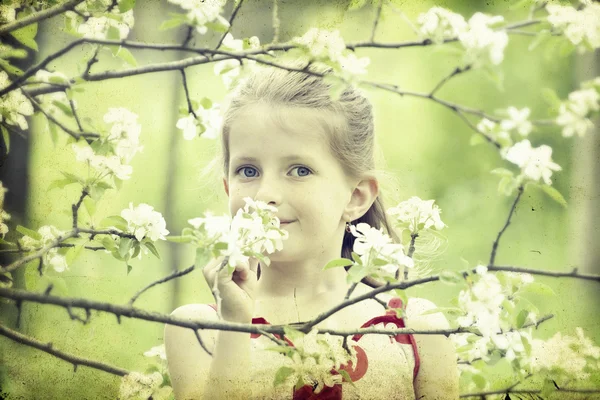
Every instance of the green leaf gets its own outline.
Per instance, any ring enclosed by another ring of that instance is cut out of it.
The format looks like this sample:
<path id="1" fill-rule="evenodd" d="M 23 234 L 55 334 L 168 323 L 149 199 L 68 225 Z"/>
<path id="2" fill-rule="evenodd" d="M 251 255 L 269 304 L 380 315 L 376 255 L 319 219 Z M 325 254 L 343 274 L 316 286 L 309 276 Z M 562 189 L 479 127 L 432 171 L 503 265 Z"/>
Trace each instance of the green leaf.
<path id="1" fill-rule="evenodd" d="M 418 315 L 425 315 L 434 314 L 439 312 L 444 313 L 455 316 L 462 315 L 464 315 L 464 311 L 462 309 L 455 307 L 438 307 L 440 308 L 435 308 L 421 313 Z"/>
<path id="2" fill-rule="evenodd" d="M 404 290 L 400 289 L 394 289 L 396 296 L 400 298 L 404 307 L 406 307 L 407 301 L 408 303 L 408 298 L 407 294 Z"/>
<path id="3" fill-rule="evenodd" d="M 160 260 L 161 258 L 159 253 L 155 246 L 152 242 L 145 242 L 144 244 L 149 251 Z"/>
<path id="4" fill-rule="evenodd" d="M 196 249 L 196 254 L 195 261 L 194 265 L 198 268 L 203 269 L 211 259 L 211 255 L 209 253 L 206 249 L 200 247 Z"/>
<path id="5" fill-rule="evenodd" d="M 194 239 L 190 236 L 167 236 L 166 239 L 168 241 L 176 243 L 189 243 Z"/>
<path id="6" fill-rule="evenodd" d="M 111 25 L 108 30 L 107 32 L 107 36 L 106 36 L 108 40 L 121 40 L 120 33 L 119 29 L 116 27 Z M 117 46 L 110 46 L 112 51 L 113 50 L 113 54 L 115 54 L 115 51 L 112 48 Z"/>
<path id="7" fill-rule="evenodd" d="M 73 117 L 73 113 L 71 108 L 72 107 L 68 106 L 62 102 L 57 100 L 55 100 L 51 103 L 58 108 L 66 115 L 70 117 Z"/>
<path id="8" fill-rule="evenodd" d="M 17 225 L 16 230 L 20 233 L 26 236 L 28 236 L 36 240 L 41 240 L 42 238 L 41 234 L 35 231 L 20 225 Z"/>
<path id="9" fill-rule="evenodd" d="M 323 267 L 323 270 L 331 269 L 332 268 L 348 266 L 353 264 L 353 261 L 345 258 L 342 258 L 338 259 L 334 259 L 327 263 L 325 267 Z"/>
<path id="10" fill-rule="evenodd" d="M 353 259 L 356 264 L 361 265 L 362 265 L 362 260 L 358 254 L 354 252 L 351 252 L 352 259 Z"/>
<path id="11" fill-rule="evenodd" d="M 138 241 L 134 242 L 133 247 L 134 250 L 132 255 L 131 258 L 134 258 L 138 256 L 140 252 L 141 248 L 141 247 Z"/>
<path id="12" fill-rule="evenodd" d="M 91 217 L 95 214 L 96 210 L 96 202 L 92 199 L 89 197 L 87 196 L 83 199 L 83 203 L 89 216 Z"/>
<path id="13" fill-rule="evenodd" d="M 560 106 L 562 101 L 561 100 L 553 89 L 549 88 L 542 88 L 541 91 L 542 98 L 551 108 L 554 112 L 557 112 Z"/>
<path id="14" fill-rule="evenodd" d="M 498 176 L 504 177 L 508 177 L 510 178 L 514 176 L 514 173 L 511 171 L 507 169 L 503 168 L 497 168 L 493 170 L 492 169 L 491 173 Z"/>
<path id="15" fill-rule="evenodd" d="M 549 185 L 540 185 L 539 187 L 549 196 L 558 203 L 565 208 L 567 208 L 567 202 L 559 191 L 553 187 Z"/>
<path id="16" fill-rule="evenodd" d="M 352 379 L 347 371 L 343 369 L 336 370 L 343 378 L 345 382 L 349 382 L 352 386 L 356 387 L 355 383 L 352 380 Z"/>
<path id="17" fill-rule="evenodd" d="M 213 104 L 212 100 L 206 97 L 205 97 L 200 101 L 200 105 L 205 109 L 209 109 L 212 108 Z"/>
<path id="18" fill-rule="evenodd" d="M 485 138 L 482 134 L 478 133 L 476 133 L 472 135 L 469 142 L 470 146 L 473 146 L 481 144 L 486 143 L 486 139 Z"/>
<path id="19" fill-rule="evenodd" d="M 527 284 L 522 290 L 523 292 L 527 292 L 536 294 L 545 295 L 550 295 L 555 296 L 556 294 L 549 286 L 539 282 L 534 282 Z"/>
<path id="20" fill-rule="evenodd" d="M 301 340 L 305 335 L 304 333 L 296 329 L 289 326 L 285 326 L 283 327 L 285 336 L 293 342 L 298 341 L 296 340 Z"/>
<path id="21" fill-rule="evenodd" d="M 59 138 L 58 139 L 58 134 L 57 127 L 54 123 L 49 120 L 47 121 L 48 125 L 48 128 L 50 133 L 51 139 L 55 147 L 57 146 Z"/>
<path id="22" fill-rule="evenodd" d="M 37 33 L 37 23 L 33 23 L 17 30 L 10 32 L 11 35 L 21 43 L 26 46 L 38 52 L 38 47 L 35 41 L 35 37 Z"/>
<path id="23" fill-rule="evenodd" d="M 284 383 L 287 379 L 288 377 L 294 373 L 294 369 L 289 367 L 283 366 L 276 371 L 276 373 L 274 381 L 274 386 L 277 386 Z"/>
<path id="24" fill-rule="evenodd" d="M 161 31 L 168 30 L 179 26 L 183 24 L 184 24 L 184 20 L 180 18 L 172 18 L 174 19 L 167 20 L 162 23 L 159 27 L 160 32 Z"/>
<path id="25" fill-rule="evenodd" d="M 350 282 L 358 282 L 364 278 L 367 274 L 366 268 L 361 265 L 355 264 L 347 271 L 347 280 L 350 280 Z"/>
<path id="26" fill-rule="evenodd" d="M 74 260 L 79 256 L 81 252 L 84 247 L 84 243 L 74 246 L 68 250 L 65 256 L 66 258 L 67 265 L 71 265 Z"/>
<path id="27" fill-rule="evenodd" d="M 121 257 L 127 259 L 128 254 L 133 244 L 133 239 L 122 237 L 121 238 L 118 252 Z"/>
<path id="28" fill-rule="evenodd" d="M 6 148 L 6 152 L 8 153 L 10 149 L 10 136 L 8 130 L 2 125 L 1 124 L 0 128 L 2 132 L 3 141 Z"/>
<path id="29" fill-rule="evenodd" d="M 73 174 L 62 171 L 61 172 L 65 178 L 70 180 L 73 183 L 81 183 L 82 185 L 84 184 L 84 180 Z"/>
<path id="30" fill-rule="evenodd" d="M 0 59 L 0 69 L 6 70 L 5 71 L 9 74 L 19 76 L 23 75 L 23 71 L 20 69 L 14 66 L 7 61 L 3 59 Z"/>
<path id="31" fill-rule="evenodd" d="M 137 66 L 137 62 L 135 58 L 131 52 L 126 48 L 122 47 L 119 47 L 118 52 L 117 50 L 116 56 L 120 58 L 124 61 L 130 65 L 135 67 Z"/>
<path id="32" fill-rule="evenodd" d="M 360 9 L 364 7 L 367 2 L 367 0 L 351 0 L 347 8 L 348 11 L 352 11 Z"/>
<path id="33" fill-rule="evenodd" d="M 119 9 L 120 13 L 124 13 L 132 9 L 135 5 L 136 1 L 134 0 L 121 0 L 119 3 Z"/>
<path id="34" fill-rule="evenodd" d="M 458 284 L 463 282 L 464 281 L 462 273 L 458 271 L 450 270 L 444 270 L 439 274 L 440 280 L 441 282 L 452 285 Z"/>
<path id="35" fill-rule="evenodd" d="M 520 311 L 516 318 L 516 327 L 519 328 L 523 327 L 524 324 L 529 313 L 529 311 L 524 309 Z"/>
<path id="36" fill-rule="evenodd" d="M 5 245 L 12 247 L 17 247 L 17 245 L 16 244 L 5 240 L 1 238 L 0 239 L 0 244 Z"/>
<path id="37" fill-rule="evenodd" d="M 221 20 L 217 19 L 211 22 L 207 22 L 205 25 L 207 28 L 216 32 L 224 33 L 228 31 L 229 27 L 229 23 L 225 24 Z"/>
<path id="38" fill-rule="evenodd" d="M 475 383 L 478 388 L 481 389 L 485 388 L 487 382 L 484 376 L 479 374 L 473 374 L 472 378 L 474 383 Z"/>
<path id="39" fill-rule="evenodd" d="M 117 250 L 117 247 L 114 240 L 109 236 L 104 236 L 104 237 L 101 242 L 102 245 L 108 250 L 112 252 Z"/>
<path id="40" fill-rule="evenodd" d="M 128 276 L 131 271 L 132 269 L 132 266 L 128 264 L 126 264 L 127 266 L 127 274 Z"/>
<path id="41" fill-rule="evenodd" d="M 13 58 L 22 59 L 27 57 L 28 53 L 26 50 L 22 49 L 18 49 L 8 48 L 8 46 L 7 45 L 7 49 L 3 51 L 0 51 L 0 58 L 4 59 Z"/>
<path id="42" fill-rule="evenodd" d="M 113 226 L 122 231 L 126 231 L 127 229 L 128 224 L 126 220 L 120 216 L 116 215 L 115 215 L 104 218 L 100 223 L 101 228 L 102 227 L 106 227 Z"/>

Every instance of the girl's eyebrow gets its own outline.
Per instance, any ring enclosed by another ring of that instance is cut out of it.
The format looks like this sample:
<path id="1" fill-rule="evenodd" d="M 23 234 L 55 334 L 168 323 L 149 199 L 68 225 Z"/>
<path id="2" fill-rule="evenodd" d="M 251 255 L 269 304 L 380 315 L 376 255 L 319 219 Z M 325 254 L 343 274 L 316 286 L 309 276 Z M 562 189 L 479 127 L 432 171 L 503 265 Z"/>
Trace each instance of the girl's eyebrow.
<path id="1" fill-rule="evenodd" d="M 291 162 L 289 161 L 306 161 L 310 163 L 315 163 L 314 159 L 313 158 L 309 156 L 290 155 L 288 156 L 281 157 L 279 158 L 283 161 Z M 232 161 L 232 163 L 243 162 L 257 162 L 258 160 L 257 158 L 253 157 L 246 156 L 243 156 L 239 157 L 235 157 Z"/>

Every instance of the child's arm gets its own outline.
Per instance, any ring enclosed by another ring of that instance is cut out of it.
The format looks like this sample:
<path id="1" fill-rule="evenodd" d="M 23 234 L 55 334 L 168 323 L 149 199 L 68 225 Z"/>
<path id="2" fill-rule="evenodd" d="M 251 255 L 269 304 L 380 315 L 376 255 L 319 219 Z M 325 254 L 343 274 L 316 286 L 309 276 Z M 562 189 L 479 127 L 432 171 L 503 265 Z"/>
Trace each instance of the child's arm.
<path id="1" fill-rule="evenodd" d="M 246 333 L 207 330 L 199 332 L 205 346 L 213 353 L 213 358 L 203 350 L 193 332 L 189 329 L 166 324 L 164 334 L 164 339 L 169 371 L 176 400 L 217 399 L 248 399 L 248 384 L 245 380 L 248 376 L 250 352 L 250 335 Z M 205 304 L 190 304 L 178 308 L 171 314 L 176 317 L 192 320 L 218 321 L 218 317 L 214 309 Z"/>
<path id="2" fill-rule="evenodd" d="M 431 400 L 440 399 L 459 399 L 459 377 L 456 359 L 455 347 L 449 339 L 442 335 L 414 335 L 421 363 L 415 383 L 415 393 L 417 399 Z M 428 300 L 420 298 L 409 298 L 406 310 L 406 327 L 420 330 L 449 329 L 449 323 L 442 313 L 419 315 L 426 311 L 436 308 L 435 304 Z"/>

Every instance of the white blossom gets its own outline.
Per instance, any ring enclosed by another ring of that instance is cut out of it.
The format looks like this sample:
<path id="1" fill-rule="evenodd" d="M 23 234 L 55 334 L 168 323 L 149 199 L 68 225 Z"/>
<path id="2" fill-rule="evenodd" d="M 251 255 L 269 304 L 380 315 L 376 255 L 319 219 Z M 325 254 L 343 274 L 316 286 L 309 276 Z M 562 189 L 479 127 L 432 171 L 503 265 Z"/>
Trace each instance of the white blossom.
<path id="1" fill-rule="evenodd" d="M 57 82 L 65 84 L 69 83 L 69 78 L 64 74 L 62 72 L 58 71 L 51 72 L 46 70 L 41 69 L 36 72 L 34 77 L 38 81 L 46 83 L 57 83 Z"/>
<path id="2" fill-rule="evenodd" d="M 118 20 L 113 17 L 110 18 L 105 16 L 95 17 L 90 17 L 85 21 L 80 24 L 77 28 L 77 32 L 85 38 L 94 39 L 107 39 L 110 28 L 115 28 L 119 36 L 116 40 L 121 40 L 126 39 L 130 31 L 134 24 L 133 9 L 121 14 L 117 12 L 112 13 L 120 16 Z"/>
<path id="3" fill-rule="evenodd" d="M 366 223 L 358 223 L 356 226 L 350 225 L 351 234 L 356 237 L 353 247 L 353 251 L 360 255 L 365 264 L 371 264 L 376 259 L 384 260 L 388 263 L 378 268 L 393 276 L 401 265 L 410 268 L 414 267 L 414 261 L 409 257 L 405 255 L 402 244 L 392 243 L 392 239 L 388 235 L 383 232 L 382 228 L 378 229 L 370 226 Z"/>
<path id="4" fill-rule="evenodd" d="M 14 22 L 16 18 L 16 13 L 15 9 L 18 5 L 18 3 L 14 2 L 9 2 L 9 4 L 1 4 L 0 7 L 0 23 L 7 23 Z"/>
<path id="5" fill-rule="evenodd" d="M 503 157 L 521 168 L 521 175 L 537 183 L 541 178 L 548 186 L 552 183 L 551 179 L 552 171 L 560 171 L 562 168 L 551 160 L 552 148 L 546 145 L 542 145 L 536 148 L 532 148 L 528 139 L 517 143 L 503 152 Z"/>
<path id="6" fill-rule="evenodd" d="M 22 247 L 30 251 L 38 250 L 52 245 L 58 238 L 63 236 L 66 232 L 62 231 L 51 225 L 47 225 L 39 228 L 38 231 L 41 237 L 39 240 L 26 235 L 19 239 Z M 68 267 L 65 256 L 63 254 L 59 254 L 59 250 L 56 246 L 48 250 L 42 257 L 42 261 L 44 265 L 49 265 L 57 271 L 55 272 L 63 272 L 68 269 Z"/>
<path id="7" fill-rule="evenodd" d="M 227 0 L 169 0 L 169 2 L 178 5 L 182 8 L 187 11 L 186 16 L 188 24 L 195 26 L 197 31 L 201 34 L 205 34 L 208 29 L 205 25 L 216 20 L 220 24 L 225 27 L 229 27 L 229 22 L 224 18 L 220 14 Z"/>
<path id="8" fill-rule="evenodd" d="M 408 228 L 411 233 L 415 233 L 419 230 L 433 228 L 437 230 L 443 229 L 446 225 L 441 221 L 440 217 L 441 209 L 436 205 L 434 205 L 435 200 L 421 200 L 418 196 L 413 196 L 408 200 L 401 202 L 398 206 L 388 209 L 387 213 L 391 216 L 395 216 L 398 224 L 402 227 Z"/>
<path id="9" fill-rule="evenodd" d="M 315 60 L 329 60 L 335 62 L 337 62 L 342 55 L 342 52 L 346 49 L 344 41 L 340 34 L 339 30 L 328 31 L 316 28 L 311 28 L 301 37 L 297 37 L 292 40 L 292 42 L 303 46 Z"/>
<path id="10" fill-rule="evenodd" d="M 530 113 L 530 109 L 526 107 L 521 110 L 511 106 L 512 107 L 508 107 L 507 112 L 510 119 L 502 120 L 500 124 L 502 129 L 509 131 L 514 129 L 522 136 L 527 136 L 531 131 L 533 127 L 532 123 L 528 120 Z"/>
<path id="11" fill-rule="evenodd" d="M 341 69 L 345 72 L 350 75 L 363 75 L 367 73 L 366 67 L 370 64 L 370 58 L 366 57 L 357 58 L 353 52 L 350 52 L 347 56 L 343 56 L 339 57 L 339 62 Z"/>
<path id="12" fill-rule="evenodd" d="M 165 235 L 169 235 L 169 231 L 166 228 L 166 222 L 161 213 L 154 211 L 154 208 L 148 204 L 142 203 L 134 208 L 131 202 L 128 208 L 121 211 L 121 217 L 125 219 L 128 224 L 127 231 L 132 233 L 139 242 L 146 237 L 153 241 L 160 240 L 165 240 Z"/>
<path id="13" fill-rule="evenodd" d="M 188 220 L 188 223 L 194 227 L 197 230 L 203 229 L 210 241 L 214 240 L 221 241 L 226 241 L 226 237 L 230 229 L 232 219 L 229 215 L 218 216 L 214 216 L 212 212 L 206 211 L 204 217 L 199 217 Z"/>
<path id="14" fill-rule="evenodd" d="M 7 124 L 14 125 L 18 125 L 21 130 L 25 130 L 28 129 L 28 124 L 25 117 L 33 114 L 33 107 L 30 101 L 25 97 L 20 89 L 15 89 L 0 97 L 0 120 L 1 122 L 3 117 Z M 7 73 L 4 71 L 0 71 L 0 90 L 8 87 L 11 83 Z"/>
<path id="15" fill-rule="evenodd" d="M 593 122 L 588 118 L 591 111 L 598 111 L 600 108 L 600 95 L 596 89 L 592 88 L 578 90 L 570 93 L 567 101 L 561 103 L 559 110 L 559 114 L 556 119 L 557 124 L 563 126 L 562 133 L 563 137 L 570 137 L 576 134 L 582 138 L 587 132 L 593 128 Z"/>
<path id="16" fill-rule="evenodd" d="M 220 76 L 223 82 L 228 89 L 232 88 L 233 82 L 241 75 L 241 65 L 239 60 L 232 59 L 220 61 L 215 63 L 213 71 L 216 75 Z M 226 50 L 229 50 L 235 52 L 240 52 L 244 50 L 254 50 L 260 48 L 260 42 L 258 36 L 253 36 L 245 40 L 238 39 L 234 39 L 231 33 L 227 33 L 223 40 L 221 47 Z M 256 61 L 247 59 L 248 60 L 244 60 L 244 68 L 248 68 L 250 72 L 256 69 Z"/>
<path id="17" fill-rule="evenodd" d="M 163 377 L 161 373 L 157 372 L 147 375 L 134 371 L 124 376 L 121 382 L 119 396 L 119 400 L 147 399 L 151 397 L 156 400 L 165 400 L 169 398 L 172 393 L 172 388 L 169 386 L 159 387 L 163 382 Z"/>
<path id="18" fill-rule="evenodd" d="M 500 143 L 503 147 L 512 145 L 512 140 L 509 132 L 502 128 L 502 124 L 499 124 L 486 118 L 482 118 L 479 122 L 476 127 L 478 131 L 484 134 L 488 137 Z"/>
<path id="19" fill-rule="evenodd" d="M 149 357 L 153 357 L 157 356 L 161 359 L 166 361 L 167 360 L 165 346 L 164 344 L 161 345 L 152 347 L 151 349 L 143 353 L 144 356 Z"/>
<path id="20" fill-rule="evenodd" d="M 563 33 L 572 44 L 575 45 L 580 54 L 588 50 L 596 49 L 600 47 L 600 5 L 595 3 L 590 3 L 580 11 L 569 5 L 549 4 L 545 7 L 548 14 L 548 21 L 556 31 Z"/>
<path id="21" fill-rule="evenodd" d="M 183 135 L 185 140 L 192 140 L 198 136 L 198 130 L 196 122 L 196 119 L 193 114 L 190 113 L 185 117 L 180 118 L 177 122 L 175 126 L 183 131 Z"/>
<path id="22" fill-rule="evenodd" d="M 104 156 L 96 155 L 88 145 L 83 145 L 73 144 L 71 148 L 75 151 L 76 160 L 80 162 L 85 162 L 101 176 L 112 175 L 121 180 L 125 180 L 130 179 L 132 172 L 132 167 L 122 163 L 122 159 L 114 155 L 110 156 Z"/>
<path id="23" fill-rule="evenodd" d="M 468 30 L 459 33 L 458 37 L 465 50 L 464 63 L 477 68 L 485 64 L 490 63 L 493 65 L 498 65 L 503 61 L 504 53 L 504 49 L 508 43 L 508 36 L 506 32 L 502 31 L 494 31 L 490 26 L 504 21 L 503 16 L 489 16 L 483 13 L 477 12 L 468 21 Z"/>
<path id="24" fill-rule="evenodd" d="M 425 13 L 421 13 L 416 20 L 419 25 L 419 33 L 423 39 L 429 39 L 434 43 L 438 44 L 442 43 L 447 39 L 451 39 L 455 38 L 461 33 L 465 32 L 469 26 L 462 15 L 451 12 L 451 11 L 441 7 L 433 7 Z"/>
<path id="25" fill-rule="evenodd" d="M 4 209 L 4 200 L 5 194 L 8 190 L 4 186 L 0 180 L 0 238 L 4 238 L 5 234 L 8 233 L 8 227 L 5 223 L 5 221 L 10 220 L 11 216 Z"/>
<path id="26" fill-rule="evenodd" d="M 143 150 L 143 146 L 139 145 L 139 139 L 141 131 L 141 126 L 137 121 L 138 116 L 134 113 L 124 108 L 110 108 L 103 118 L 104 122 L 111 125 L 110 133 L 107 139 L 113 145 L 114 153 L 118 156 L 123 159 L 124 163 L 130 163 L 136 153 Z"/>

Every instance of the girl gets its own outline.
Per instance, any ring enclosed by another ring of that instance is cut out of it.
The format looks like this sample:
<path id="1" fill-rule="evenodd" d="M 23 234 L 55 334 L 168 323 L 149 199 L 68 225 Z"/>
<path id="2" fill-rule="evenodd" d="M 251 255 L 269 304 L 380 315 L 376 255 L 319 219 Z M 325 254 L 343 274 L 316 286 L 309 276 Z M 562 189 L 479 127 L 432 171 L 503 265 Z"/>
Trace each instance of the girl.
<path id="1" fill-rule="evenodd" d="M 246 265 L 237 265 L 233 276 L 217 272 L 223 258 L 214 260 L 202 270 L 210 288 L 216 280 L 222 300 L 221 317 L 228 322 L 286 324 L 310 320 L 342 301 L 348 289 L 343 268 L 322 269 L 330 260 L 341 257 L 350 258 L 354 240 L 349 225 L 364 222 L 376 228 L 383 227 L 397 240 L 387 220 L 374 170 L 374 132 L 371 105 L 357 90 L 348 86 L 337 101 L 331 101 L 329 86 L 320 76 L 269 68 L 259 70 L 238 86 L 225 113 L 222 134 L 224 189 L 228 196 L 231 216 L 244 206 L 245 196 L 277 207 L 277 216 L 289 234 L 283 249 L 270 255 L 272 265 L 262 268 L 253 257 Z M 345 382 L 326 387 L 315 395 L 310 384 L 295 392 L 292 381 L 273 388 L 275 373 L 283 364 L 284 355 L 263 349 L 274 344 L 267 337 L 237 332 L 205 330 L 198 333 L 213 357 L 202 349 L 194 333 L 188 329 L 167 325 L 164 334 L 168 366 L 176 399 L 271 399 L 458 399 L 458 375 L 453 344 L 442 335 L 399 335 L 393 340 L 384 335 L 365 335 L 358 341 L 356 366 L 350 372 L 354 385 Z M 355 329 L 371 325 L 382 328 L 385 321 L 416 329 L 441 329 L 450 327 L 442 314 L 419 315 L 435 306 L 428 300 L 411 298 L 405 308 L 406 322 L 398 319 L 373 298 L 344 309 L 318 324 L 316 328 Z M 195 320 L 218 320 L 214 305 L 193 304 L 180 307 L 173 312 L 173 316 Z M 360 282 L 350 297 L 361 295 L 372 288 Z"/>

